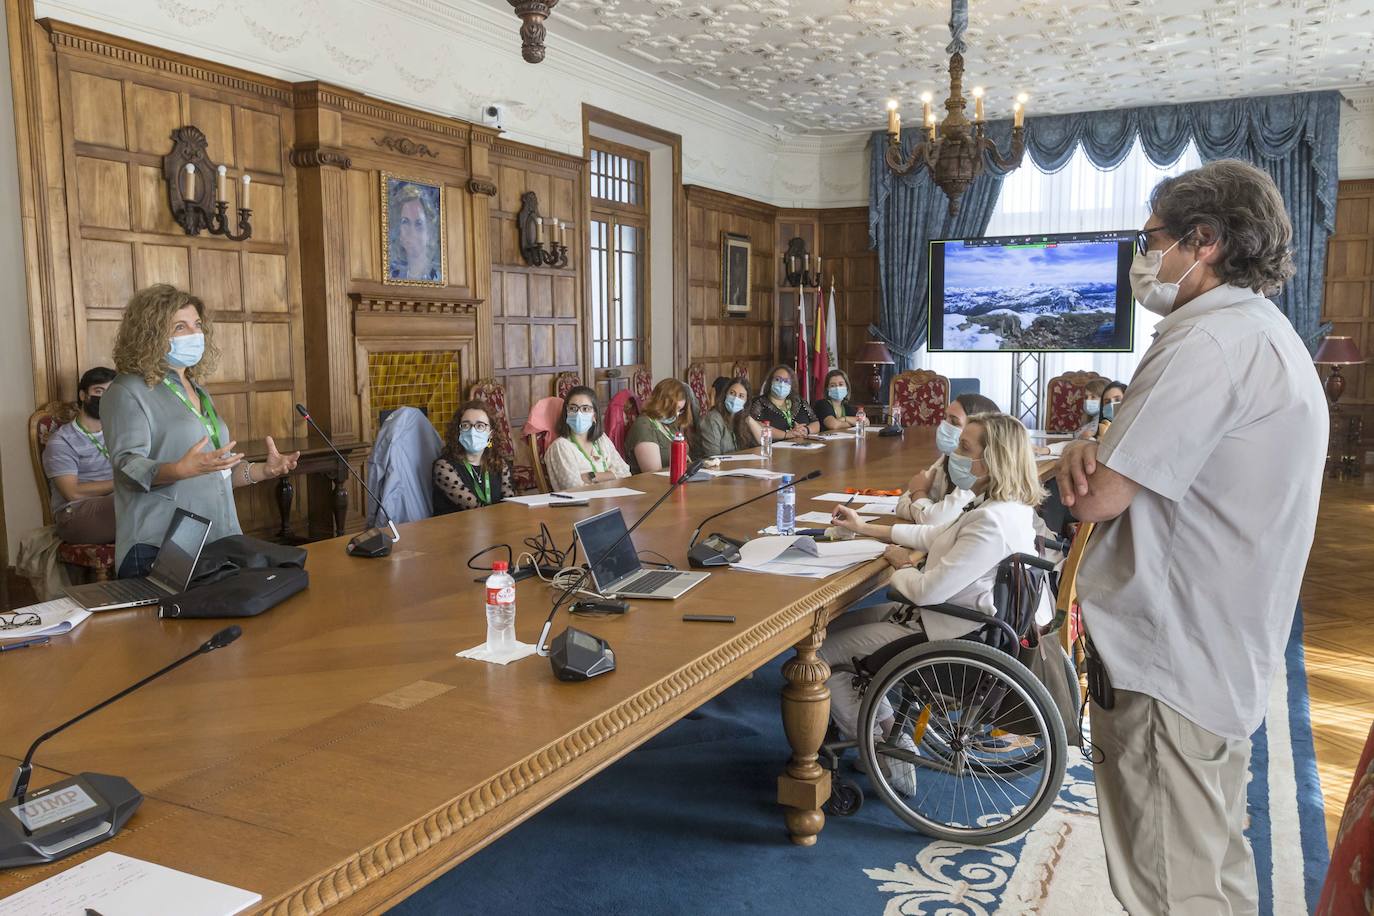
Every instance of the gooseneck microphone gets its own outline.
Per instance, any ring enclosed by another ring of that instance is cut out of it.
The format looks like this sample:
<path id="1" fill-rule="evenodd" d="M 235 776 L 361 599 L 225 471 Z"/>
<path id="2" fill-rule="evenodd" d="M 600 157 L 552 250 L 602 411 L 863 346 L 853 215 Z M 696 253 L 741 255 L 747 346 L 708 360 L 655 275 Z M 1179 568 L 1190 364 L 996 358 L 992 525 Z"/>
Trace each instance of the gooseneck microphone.
<path id="1" fill-rule="evenodd" d="M 196 657 L 224 647 L 235 641 L 241 634 L 241 628 L 235 624 L 220 631 L 190 653 L 62 724 L 42 734 L 33 742 L 18 769 L 10 798 L 21 800 L 27 793 L 32 773 L 32 760 L 38 747 L 45 741 L 73 725 Z"/>
<path id="2" fill-rule="evenodd" d="M 321 437 L 375 505 L 390 527 L 390 542 L 380 528 L 375 526 L 354 536 L 345 548 L 349 555 L 367 558 L 377 558 L 389 555 L 391 551 L 391 545 L 399 541 L 399 533 L 381 501 L 370 490 L 362 476 L 357 473 L 327 435 L 313 419 L 303 404 L 297 403 L 294 408 L 307 422 L 312 429 Z"/>
<path id="3" fill-rule="evenodd" d="M 815 479 L 823 473 L 817 469 L 790 482 L 765 491 L 739 503 L 728 507 L 706 517 L 694 530 L 688 544 L 689 550 L 689 563 L 694 567 L 718 565 L 727 565 L 718 559 L 716 551 L 711 551 L 711 558 L 693 554 L 697 540 L 706 524 L 714 519 L 743 507 L 763 498 L 803 482 Z"/>
<path id="4" fill-rule="evenodd" d="M 558 611 L 581 587 L 588 577 L 593 566 L 602 562 L 624 543 L 641 524 L 665 501 L 668 496 L 702 469 L 705 460 L 699 459 L 688 466 L 683 475 L 673 482 L 647 510 L 618 538 L 594 560 L 590 557 L 578 577 L 556 600 L 543 626 L 536 645 L 537 654 L 548 657 L 551 653 L 548 638 L 554 619 Z M 555 641 L 587 642 L 593 641 L 604 644 L 602 640 L 569 626 Z M 555 673 L 562 679 L 572 679 L 565 676 L 554 663 Z M 604 651 L 609 652 L 609 646 L 605 644 Z"/>

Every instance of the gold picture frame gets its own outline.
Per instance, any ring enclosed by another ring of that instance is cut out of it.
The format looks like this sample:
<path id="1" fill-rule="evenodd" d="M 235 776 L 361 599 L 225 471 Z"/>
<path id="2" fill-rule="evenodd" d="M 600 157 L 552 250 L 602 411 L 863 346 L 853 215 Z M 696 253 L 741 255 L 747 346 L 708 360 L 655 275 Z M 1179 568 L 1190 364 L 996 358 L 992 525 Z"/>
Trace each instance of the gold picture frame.
<path id="1" fill-rule="evenodd" d="M 721 294 L 724 311 L 727 316 L 743 317 L 749 314 L 751 307 L 750 298 L 752 287 L 751 241 L 749 236 L 734 233 L 722 232 L 721 274 Z"/>
<path id="2" fill-rule="evenodd" d="M 444 208 L 444 188 L 442 182 L 381 172 L 381 230 L 382 282 L 395 285 L 441 287 L 447 284 L 446 214 Z"/>

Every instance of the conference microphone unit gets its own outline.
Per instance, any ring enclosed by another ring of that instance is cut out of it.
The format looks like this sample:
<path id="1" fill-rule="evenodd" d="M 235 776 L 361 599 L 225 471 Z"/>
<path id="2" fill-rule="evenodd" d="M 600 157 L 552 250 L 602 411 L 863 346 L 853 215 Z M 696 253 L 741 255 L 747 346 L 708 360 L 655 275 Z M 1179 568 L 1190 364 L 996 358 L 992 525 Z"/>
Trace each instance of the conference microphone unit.
<path id="1" fill-rule="evenodd" d="M 371 492 L 362 476 L 357 473 L 327 435 L 313 419 L 303 404 L 297 403 L 294 408 L 321 437 L 375 505 L 380 513 L 385 517 L 390 530 L 390 541 L 387 540 L 386 532 L 381 528 L 375 526 L 354 536 L 344 548 L 349 555 L 366 558 L 378 558 L 388 556 L 391 552 L 392 544 L 399 541 L 399 533 L 381 501 Z"/>
<path id="2" fill-rule="evenodd" d="M 822 472 L 817 469 L 792 481 L 761 493 L 706 517 L 695 529 L 689 541 L 688 560 L 691 568 L 700 568 L 725 566 L 740 559 L 739 549 L 743 543 L 713 531 L 700 545 L 697 540 L 706 524 L 712 520 L 784 489 L 820 477 Z"/>
<path id="3" fill-rule="evenodd" d="M 536 651 L 538 655 L 548 657 L 555 676 L 561 680 L 576 681 L 585 680 L 615 670 L 614 652 L 606 640 L 570 626 L 548 643 L 548 636 L 558 610 L 579 590 L 590 574 L 592 568 L 613 554 L 652 513 L 658 509 L 671 493 L 686 483 L 703 468 L 704 460 L 699 459 L 691 464 L 637 520 L 593 561 L 591 557 L 574 582 L 556 599 L 537 640 Z"/>
<path id="4" fill-rule="evenodd" d="M 43 742 L 196 657 L 229 645 L 241 635 L 241 627 L 232 625 L 220 631 L 190 653 L 35 739 L 17 770 L 9 799 L 0 804 L 0 868 L 10 868 L 56 861 L 111 838 L 128 822 L 143 800 L 142 794 L 123 777 L 87 772 L 59 781 L 29 795 L 33 756 Z"/>

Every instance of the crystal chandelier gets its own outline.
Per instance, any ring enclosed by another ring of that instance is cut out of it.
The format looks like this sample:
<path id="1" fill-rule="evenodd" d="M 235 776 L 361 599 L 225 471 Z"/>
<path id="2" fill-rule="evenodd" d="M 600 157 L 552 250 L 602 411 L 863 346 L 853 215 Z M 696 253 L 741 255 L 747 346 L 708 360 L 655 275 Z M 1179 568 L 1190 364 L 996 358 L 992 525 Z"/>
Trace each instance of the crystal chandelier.
<path id="1" fill-rule="evenodd" d="M 937 124 L 932 108 L 932 96 L 929 92 L 922 94 L 924 139 L 904 159 L 900 139 L 900 116 L 896 99 L 888 102 L 888 143 L 885 153 L 885 162 L 895 175 L 904 175 L 923 166 L 929 170 L 933 181 L 949 197 L 949 215 L 958 215 L 961 196 L 984 170 L 984 152 L 1003 170 L 1010 171 L 1020 166 L 1024 153 L 1024 118 L 1027 96 L 1023 93 L 1016 98 L 1010 153 L 1004 157 L 986 133 L 982 88 L 972 89 L 975 102 L 974 120 L 970 123 L 965 114 L 965 100 L 962 94 L 965 43 L 962 36 L 968 25 L 967 0 L 952 0 L 950 29 L 952 39 L 946 50 L 951 54 L 949 66 L 950 88 L 945 107 L 948 113 L 943 121 Z"/>

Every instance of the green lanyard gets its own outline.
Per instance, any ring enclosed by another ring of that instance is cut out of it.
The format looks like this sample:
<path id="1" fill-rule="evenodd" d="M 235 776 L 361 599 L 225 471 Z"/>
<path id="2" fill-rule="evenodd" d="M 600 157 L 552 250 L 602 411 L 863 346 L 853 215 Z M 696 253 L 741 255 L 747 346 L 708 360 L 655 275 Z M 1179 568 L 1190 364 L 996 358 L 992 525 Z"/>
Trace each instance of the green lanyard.
<path id="1" fill-rule="evenodd" d="M 650 422 L 654 425 L 663 436 L 666 439 L 671 442 L 673 439 L 673 435 L 661 421 L 653 417 L 649 417 Z"/>
<path id="2" fill-rule="evenodd" d="M 213 445 L 214 449 L 218 450 L 221 446 L 219 428 L 220 424 L 218 415 L 207 394 L 202 390 L 197 388 L 201 406 L 201 410 L 197 411 L 180 387 L 167 378 L 163 378 L 163 383 L 187 408 L 201 423 Z"/>
<path id="3" fill-rule="evenodd" d="M 110 458 L 108 450 L 101 440 L 97 438 L 94 434 L 84 428 L 81 424 L 78 417 L 72 421 L 75 426 L 99 451 L 102 456 L 107 460 Z"/>
<path id="4" fill-rule="evenodd" d="M 464 466 L 469 472 L 473 481 L 473 489 L 481 505 L 491 505 L 491 489 L 489 471 L 484 469 L 479 476 L 478 471 L 465 459 L 461 459 Z"/>
<path id="5" fill-rule="evenodd" d="M 609 464 L 606 460 L 599 442 L 593 447 L 597 457 L 604 466 L 599 467 L 597 461 L 592 458 L 576 439 L 570 436 L 570 438 L 573 443 L 592 468 L 594 473 L 598 473 L 609 469 Z"/>
<path id="6" fill-rule="evenodd" d="M 786 423 L 786 427 L 789 431 L 793 425 L 793 416 L 790 402 L 789 400 L 784 408 L 777 408 L 784 418 Z"/>

